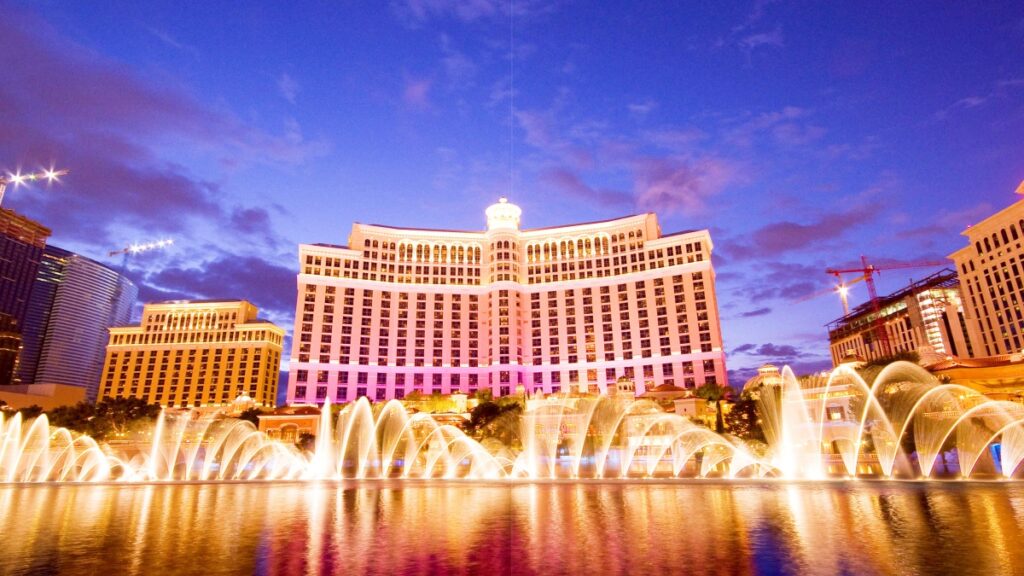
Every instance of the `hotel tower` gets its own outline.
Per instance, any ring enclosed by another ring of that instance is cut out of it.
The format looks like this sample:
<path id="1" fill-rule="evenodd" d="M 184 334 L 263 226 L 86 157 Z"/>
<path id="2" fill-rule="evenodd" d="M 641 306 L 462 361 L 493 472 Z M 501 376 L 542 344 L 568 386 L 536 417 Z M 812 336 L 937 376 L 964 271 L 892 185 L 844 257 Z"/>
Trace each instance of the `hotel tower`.
<path id="1" fill-rule="evenodd" d="M 637 394 L 664 383 L 693 389 L 706 383 L 727 383 L 711 260 L 712 243 L 707 229 L 662 235 L 654 213 L 564 226 L 521 230 L 521 209 L 503 199 L 486 209 L 487 231 L 457 231 L 354 224 L 347 245 L 300 244 L 297 305 L 287 395 L 288 403 L 348 402 L 365 395 L 374 400 L 398 399 L 415 390 L 428 394 L 491 390 L 495 396 L 513 393 L 520 385 L 528 392 L 603 392 L 622 375 L 635 381 Z"/>
<path id="2" fill-rule="evenodd" d="M 248 396 L 257 406 L 274 407 L 276 402 L 284 330 L 267 321 L 259 319 L 257 307 L 245 300 L 207 300 L 203 301 L 173 301 L 145 304 L 140 325 L 111 327 L 103 370 L 99 399 L 133 397 L 170 407 L 218 407 L 231 404 L 242 396 Z"/>

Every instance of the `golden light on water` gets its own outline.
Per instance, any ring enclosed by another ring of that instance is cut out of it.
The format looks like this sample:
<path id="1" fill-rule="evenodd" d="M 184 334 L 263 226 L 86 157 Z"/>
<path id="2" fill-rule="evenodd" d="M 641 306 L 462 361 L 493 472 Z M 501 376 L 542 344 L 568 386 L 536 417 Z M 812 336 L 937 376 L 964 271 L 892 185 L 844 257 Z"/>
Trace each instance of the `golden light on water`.
<path id="1" fill-rule="evenodd" d="M 455 483 L 386 481 L 345 483 L 177 484 L 0 487 L 0 532 L 5 535 L 6 557 L 19 563 L 5 568 L 16 574 L 30 574 L 47 565 L 68 574 L 95 574 L 116 565 L 129 574 L 151 573 L 153 567 L 172 567 L 185 574 L 454 573 L 522 574 L 569 573 L 608 574 L 655 573 L 751 573 L 835 574 L 841 571 L 880 574 L 913 573 L 1006 574 L 1024 572 L 1024 488 L 1010 483 L 743 483 L 695 482 L 673 483 Z"/>

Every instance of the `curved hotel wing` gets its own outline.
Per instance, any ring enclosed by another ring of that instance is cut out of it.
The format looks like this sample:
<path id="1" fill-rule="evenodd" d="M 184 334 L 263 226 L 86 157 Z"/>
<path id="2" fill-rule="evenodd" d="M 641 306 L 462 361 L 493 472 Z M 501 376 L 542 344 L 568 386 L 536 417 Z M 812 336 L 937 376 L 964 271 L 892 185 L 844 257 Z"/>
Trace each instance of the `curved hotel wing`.
<path id="1" fill-rule="evenodd" d="M 597 222 L 520 231 L 520 209 L 503 199 L 488 208 L 486 232 L 413 229 L 355 223 L 347 246 L 304 244 L 299 247 L 300 271 L 287 401 L 293 403 L 348 402 L 365 395 L 375 400 L 398 399 L 415 390 L 428 394 L 491 390 L 495 396 L 513 393 L 520 386 L 531 392 L 599 392 L 623 376 L 636 381 L 636 393 L 666 383 L 689 388 L 712 382 L 727 382 L 711 260 L 712 241 L 706 229 L 662 236 L 654 213 Z"/>

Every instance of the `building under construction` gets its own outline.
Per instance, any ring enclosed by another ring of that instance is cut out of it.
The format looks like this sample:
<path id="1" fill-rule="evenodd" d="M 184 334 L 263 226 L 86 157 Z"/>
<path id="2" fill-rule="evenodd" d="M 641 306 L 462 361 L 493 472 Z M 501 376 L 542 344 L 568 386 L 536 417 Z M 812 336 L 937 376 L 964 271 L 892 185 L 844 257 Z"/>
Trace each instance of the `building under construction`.
<path id="1" fill-rule="evenodd" d="M 830 347 L 833 364 L 837 366 L 847 358 L 854 357 L 865 361 L 908 352 L 917 352 L 924 359 L 937 360 L 952 356 L 973 357 L 966 330 L 957 274 L 954 270 L 944 269 L 887 296 L 879 297 L 877 307 L 870 301 L 860 305 L 848 314 L 828 324 Z"/>

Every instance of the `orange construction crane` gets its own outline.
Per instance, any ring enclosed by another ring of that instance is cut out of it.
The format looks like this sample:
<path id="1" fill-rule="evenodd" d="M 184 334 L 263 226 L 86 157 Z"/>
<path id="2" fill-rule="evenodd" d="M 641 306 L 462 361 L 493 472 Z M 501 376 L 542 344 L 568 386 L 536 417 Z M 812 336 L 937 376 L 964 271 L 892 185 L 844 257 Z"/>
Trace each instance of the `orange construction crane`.
<path id="1" fill-rule="evenodd" d="M 915 268 L 924 268 L 946 266 L 947 262 L 921 262 L 901 263 L 877 266 L 867 263 L 866 256 L 861 255 L 861 268 L 838 269 L 834 268 L 826 268 L 826 273 L 835 276 L 839 282 L 836 290 L 840 295 L 845 316 L 849 315 L 848 291 L 850 285 L 862 281 L 867 285 L 868 292 L 873 311 L 875 315 L 874 324 L 875 336 L 881 347 L 883 355 L 888 355 L 890 351 L 888 335 L 885 329 L 885 322 L 880 313 L 881 309 L 880 303 L 873 277 L 883 270 L 889 270 Z M 843 274 L 861 274 L 848 281 L 844 280 Z"/>

